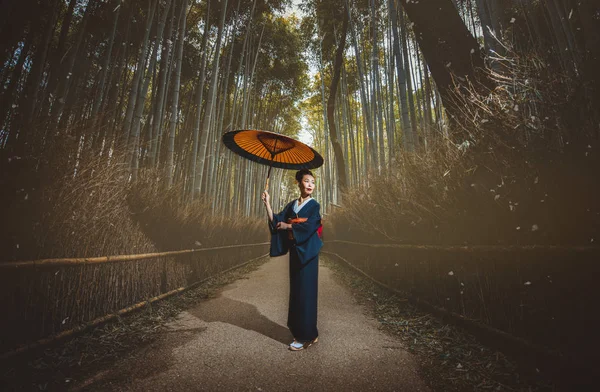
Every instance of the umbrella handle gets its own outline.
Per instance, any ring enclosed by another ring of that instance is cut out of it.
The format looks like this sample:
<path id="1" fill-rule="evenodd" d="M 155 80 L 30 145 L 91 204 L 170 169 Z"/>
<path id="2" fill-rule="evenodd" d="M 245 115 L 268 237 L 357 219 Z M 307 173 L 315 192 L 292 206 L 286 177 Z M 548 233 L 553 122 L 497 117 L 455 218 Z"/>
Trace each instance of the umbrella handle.
<path id="1" fill-rule="evenodd" d="M 269 181 L 272 167 L 272 163 L 269 167 L 269 168 L 266 181 L 265 187 L 265 191 L 268 191 L 269 185 Z"/>

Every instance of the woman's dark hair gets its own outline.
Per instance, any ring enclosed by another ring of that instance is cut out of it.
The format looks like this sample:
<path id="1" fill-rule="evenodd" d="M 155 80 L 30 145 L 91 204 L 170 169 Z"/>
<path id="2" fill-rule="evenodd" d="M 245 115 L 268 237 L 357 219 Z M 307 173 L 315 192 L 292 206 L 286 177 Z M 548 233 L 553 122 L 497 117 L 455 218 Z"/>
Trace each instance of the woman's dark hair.
<path id="1" fill-rule="evenodd" d="M 301 182 L 304 176 L 305 175 L 309 175 L 313 177 L 314 179 L 314 176 L 312 172 L 308 169 L 299 169 L 301 170 L 297 171 L 295 177 L 296 181 Z"/>

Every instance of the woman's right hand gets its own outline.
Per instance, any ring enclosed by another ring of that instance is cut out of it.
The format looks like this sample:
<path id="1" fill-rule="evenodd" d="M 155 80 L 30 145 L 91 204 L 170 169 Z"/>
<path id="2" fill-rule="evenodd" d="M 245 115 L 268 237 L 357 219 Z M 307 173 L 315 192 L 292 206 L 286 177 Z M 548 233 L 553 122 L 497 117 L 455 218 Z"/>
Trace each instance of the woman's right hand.
<path id="1" fill-rule="evenodd" d="M 262 193 L 261 198 L 262 200 L 265 205 L 270 205 L 270 197 L 267 191 L 266 190 Z"/>

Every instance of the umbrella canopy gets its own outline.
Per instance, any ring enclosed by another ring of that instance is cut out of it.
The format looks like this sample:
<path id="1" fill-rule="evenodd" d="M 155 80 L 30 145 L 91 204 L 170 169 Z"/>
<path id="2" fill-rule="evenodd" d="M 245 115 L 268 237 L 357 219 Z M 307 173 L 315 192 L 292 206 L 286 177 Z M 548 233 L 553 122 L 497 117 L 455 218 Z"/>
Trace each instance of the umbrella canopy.
<path id="1" fill-rule="evenodd" d="M 318 168 L 323 164 L 323 159 L 320 154 L 310 147 L 301 142 L 286 136 L 271 132 L 258 130 L 236 130 L 225 133 L 222 138 L 223 142 L 229 149 L 241 156 L 259 163 L 274 167 L 294 170 Z"/>
<path id="2" fill-rule="evenodd" d="M 271 169 L 273 167 L 296 170 L 303 169 L 311 169 L 320 167 L 324 162 L 322 156 L 312 148 L 301 142 L 286 136 L 271 132 L 258 130 L 235 130 L 223 134 L 222 139 L 223 143 L 231 150 L 237 154 L 250 160 L 269 166 L 265 189 L 268 189 L 268 185 Z"/>

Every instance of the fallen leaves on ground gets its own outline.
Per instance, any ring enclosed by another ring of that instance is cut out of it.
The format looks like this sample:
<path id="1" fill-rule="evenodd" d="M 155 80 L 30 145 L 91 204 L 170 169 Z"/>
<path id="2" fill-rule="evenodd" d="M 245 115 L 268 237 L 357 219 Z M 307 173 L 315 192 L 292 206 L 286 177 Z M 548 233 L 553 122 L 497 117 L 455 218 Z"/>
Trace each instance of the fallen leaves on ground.
<path id="1" fill-rule="evenodd" d="M 380 324 L 380 329 L 401 339 L 406 349 L 415 355 L 420 366 L 421 374 L 433 390 L 446 392 L 455 391 L 513 391 L 526 392 L 555 390 L 554 385 L 539 374 L 524 374 L 511 359 L 497 351 L 480 344 L 473 336 L 454 326 L 443 322 L 434 316 L 417 309 L 406 299 L 377 285 L 370 280 L 356 273 L 344 264 L 322 258 L 324 264 L 335 272 L 335 276 L 350 288 L 357 301 L 369 307 Z"/>

